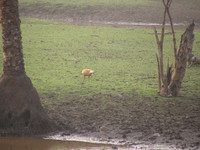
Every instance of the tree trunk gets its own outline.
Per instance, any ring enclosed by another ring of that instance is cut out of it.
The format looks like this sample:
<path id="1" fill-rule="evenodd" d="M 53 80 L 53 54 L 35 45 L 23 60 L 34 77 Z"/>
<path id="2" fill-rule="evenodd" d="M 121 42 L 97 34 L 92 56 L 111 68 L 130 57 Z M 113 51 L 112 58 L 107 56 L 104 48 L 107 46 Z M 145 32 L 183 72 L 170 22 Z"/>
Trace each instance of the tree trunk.
<path id="1" fill-rule="evenodd" d="M 0 134 L 12 134 L 22 135 L 39 134 L 47 132 L 51 130 L 50 123 L 48 117 L 43 109 L 41 105 L 39 96 L 36 90 L 33 86 L 30 79 L 26 76 L 25 72 L 23 56 L 22 49 L 21 35 L 20 26 L 20 22 L 18 10 L 18 0 L 0 0 L 1 14 L 2 33 L 3 45 L 3 55 L 4 59 L 3 66 L 3 74 L 0 79 Z"/>
<path id="2" fill-rule="evenodd" d="M 189 26 L 181 37 L 181 40 L 179 49 L 177 50 L 175 33 L 174 29 L 171 15 L 169 9 L 171 5 L 172 1 L 173 0 L 162 0 L 163 4 L 165 8 L 164 13 L 162 28 L 161 36 L 161 40 L 159 40 L 158 34 L 156 29 L 154 30 L 157 44 L 158 46 L 158 54 L 160 54 L 155 56 L 157 56 L 158 70 L 158 80 L 159 94 L 162 96 L 178 96 L 181 86 L 186 70 L 187 66 L 190 62 L 190 60 L 196 60 L 196 58 L 192 56 L 192 50 L 194 39 L 194 35 L 193 33 L 195 24 L 193 23 L 189 25 Z M 169 66 L 169 59 L 168 61 L 166 74 L 164 76 L 163 61 L 163 47 L 164 37 L 165 23 L 166 15 L 167 14 L 169 19 L 173 37 L 174 51 L 175 62 L 175 66 L 174 70 L 172 70 L 172 66 Z"/>
<path id="3" fill-rule="evenodd" d="M 159 93 L 162 96 L 178 96 L 184 76 L 186 71 L 188 58 L 188 55 L 191 53 L 194 39 L 194 35 L 193 33 L 195 24 L 193 23 L 189 25 L 189 26 L 186 30 L 181 37 L 181 40 L 179 49 L 175 55 L 175 67 L 173 73 L 171 70 L 168 65 L 167 69 L 170 69 L 170 71 L 167 71 L 167 75 L 165 75 L 165 77 L 163 81 L 163 85 Z"/>
<path id="4" fill-rule="evenodd" d="M 193 23 L 189 25 L 189 26 L 184 33 L 181 38 L 180 46 L 177 55 L 176 53 L 175 62 L 175 67 L 174 71 L 172 75 L 171 81 L 168 88 L 169 88 L 170 94 L 173 96 L 178 96 L 178 94 L 180 90 L 182 81 L 184 77 L 186 71 L 187 65 L 187 59 L 189 54 L 191 53 L 193 45 L 194 39 L 194 35 L 193 33 L 195 24 Z"/>

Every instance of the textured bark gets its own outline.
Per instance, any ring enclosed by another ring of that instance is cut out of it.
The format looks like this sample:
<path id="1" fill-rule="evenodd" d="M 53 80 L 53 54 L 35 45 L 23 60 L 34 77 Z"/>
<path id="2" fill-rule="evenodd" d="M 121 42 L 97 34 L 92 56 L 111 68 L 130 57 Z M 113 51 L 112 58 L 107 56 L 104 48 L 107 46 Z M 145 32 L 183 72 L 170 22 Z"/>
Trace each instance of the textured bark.
<path id="1" fill-rule="evenodd" d="M 51 126 L 48 117 L 45 112 L 41 105 L 39 96 L 36 90 L 33 86 L 30 79 L 26 76 L 25 72 L 22 48 L 20 25 L 20 21 L 18 11 L 18 0 L 1 0 L 0 2 L 1 14 L 2 33 L 3 45 L 3 55 L 4 59 L 3 66 L 3 74 L 0 79 L 0 135 L 4 134 L 9 135 L 26 135 L 39 134 L 47 132 L 51 130 Z"/>
<path id="2" fill-rule="evenodd" d="M 166 16 L 167 14 L 170 20 L 170 24 L 172 25 L 171 16 L 169 11 L 170 5 L 171 7 L 172 0 L 167 0 L 167 2 L 164 1 L 166 0 L 162 0 L 163 4 L 165 7 L 163 18 L 161 34 L 161 36 L 159 40 L 158 34 L 156 28 L 154 28 L 154 29 L 156 40 L 158 47 L 158 55 L 155 56 L 157 56 L 158 70 L 158 91 L 159 89 L 158 93 L 163 96 L 167 96 L 169 92 L 168 88 L 169 82 L 169 76 L 171 76 L 172 75 L 168 73 L 171 73 L 171 68 L 169 68 L 169 64 L 168 62 L 167 71 L 167 75 L 164 74 L 164 70 L 163 59 L 164 59 L 163 54 L 163 45 L 164 41 L 165 29 Z M 173 28 L 172 26 L 172 31 L 174 39 L 174 41 L 176 40 L 175 37 Z M 174 48 L 176 48 L 176 43 L 174 43 Z M 176 50 L 177 49 L 173 50 L 176 51 Z"/>
<path id="3" fill-rule="evenodd" d="M 177 54 L 176 55 L 175 62 L 175 68 L 172 76 L 171 81 L 168 88 L 169 88 L 170 94 L 173 96 L 178 96 L 178 94 L 180 90 L 183 79 L 186 71 L 187 65 L 187 59 L 189 54 L 191 53 L 193 45 L 194 38 L 194 34 L 193 33 L 195 24 L 193 23 L 189 25 L 189 26 L 184 33 L 181 38 L 180 46 Z"/>
<path id="4" fill-rule="evenodd" d="M 0 132 L 2 132 L 8 135 L 16 134 L 19 135 L 25 135 L 40 134 L 48 132 L 51 129 L 49 125 L 50 123 L 46 114 L 41 105 L 39 96 L 36 90 L 33 86 L 30 79 L 25 75 L 16 76 L 10 75 L 4 75 L 4 76 L 0 78 Z"/>
<path id="5" fill-rule="evenodd" d="M 187 69 L 188 55 L 191 53 L 194 39 L 194 35 L 193 33 L 195 24 L 193 23 L 188 26 L 188 27 L 181 37 L 180 47 L 175 55 L 175 67 L 173 71 L 172 72 L 172 67 L 167 66 L 167 72 L 163 79 L 162 84 L 162 86 L 159 92 L 160 95 L 163 96 L 178 96 L 179 92 L 180 91 L 182 82 L 185 75 L 186 69 Z"/>
<path id="6" fill-rule="evenodd" d="M 18 1 L 16 0 L 11 0 L 5 1 L 7 0 L 2 0 L 0 1 L 1 11 L 2 35 L 3 43 L 3 47 L 4 65 L 3 63 L 4 74 L 23 74 L 25 70 L 24 69 L 24 63 L 22 49 L 21 36 L 20 25 L 20 21 L 18 13 Z"/>
<path id="7" fill-rule="evenodd" d="M 185 74 L 188 61 L 192 53 L 192 50 L 194 38 L 193 29 L 194 31 L 194 23 L 191 24 L 186 30 L 183 35 L 182 35 L 179 49 L 177 50 L 175 33 L 174 29 L 171 15 L 169 9 L 172 2 L 172 0 L 162 0 L 163 4 L 165 7 L 163 20 L 161 36 L 161 39 L 159 40 L 158 34 L 156 29 L 154 30 L 155 32 L 156 41 L 158 46 L 158 53 L 157 57 L 158 69 L 158 80 L 159 94 L 162 96 L 178 96 L 179 90 L 180 92 L 182 82 Z M 169 66 L 169 62 L 168 62 L 166 74 L 164 74 L 163 59 L 163 47 L 164 37 L 165 25 L 166 15 L 167 14 L 169 19 L 173 37 L 174 50 L 175 66 L 174 70 L 172 70 L 172 66 Z M 191 60 L 193 60 L 193 57 L 191 57 Z"/>
<path id="8" fill-rule="evenodd" d="M 159 92 L 160 95 L 163 96 L 178 96 L 179 92 L 180 91 L 182 82 L 185 75 L 186 69 L 187 69 L 188 55 L 192 54 L 191 53 L 194 40 L 194 35 L 193 33 L 195 24 L 193 23 L 188 26 L 188 27 L 181 37 L 181 40 L 179 49 L 175 55 L 175 67 L 173 71 L 172 71 L 171 67 L 167 66 L 167 73 L 164 77 L 162 82 L 162 86 Z"/>

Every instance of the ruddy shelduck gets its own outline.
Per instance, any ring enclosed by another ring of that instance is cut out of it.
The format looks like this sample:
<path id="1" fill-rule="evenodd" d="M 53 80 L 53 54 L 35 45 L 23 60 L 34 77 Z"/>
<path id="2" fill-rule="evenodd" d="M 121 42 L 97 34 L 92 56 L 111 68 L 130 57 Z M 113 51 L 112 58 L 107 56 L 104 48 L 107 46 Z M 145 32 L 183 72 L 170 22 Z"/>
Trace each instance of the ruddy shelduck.
<path id="1" fill-rule="evenodd" d="M 88 79 L 93 73 L 94 75 L 94 71 L 90 69 L 83 69 L 81 73 L 84 77 L 84 78 L 83 82 L 85 80 L 85 76 L 88 76 Z"/>

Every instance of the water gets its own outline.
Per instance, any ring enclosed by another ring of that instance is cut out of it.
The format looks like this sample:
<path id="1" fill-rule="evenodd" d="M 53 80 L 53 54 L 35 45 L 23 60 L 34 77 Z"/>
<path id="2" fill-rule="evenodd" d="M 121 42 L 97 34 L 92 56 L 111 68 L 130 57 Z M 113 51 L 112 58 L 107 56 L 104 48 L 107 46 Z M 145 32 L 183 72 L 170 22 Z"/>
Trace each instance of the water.
<path id="1" fill-rule="evenodd" d="M 46 139 L 38 138 L 0 138 L 0 149 L 3 150 L 105 150 L 103 149 L 107 150 L 112 149 L 112 147 L 111 145 L 99 144 L 82 142 L 68 141 L 63 141 Z"/>
<path id="2" fill-rule="evenodd" d="M 17 137 L 13 138 L 9 137 L 0 137 L 0 150 L 151 150 L 159 150 L 163 149 L 170 150 L 182 150 L 177 148 L 174 144 L 159 142 L 148 142 L 132 140 L 116 139 L 106 139 L 98 138 L 95 136 L 84 135 L 84 136 L 79 135 L 75 134 L 66 135 L 62 133 L 55 133 L 57 134 L 48 135 L 44 138 L 35 137 L 27 138 L 21 138 Z M 162 141 L 161 138 L 160 141 Z"/>
<path id="3" fill-rule="evenodd" d="M 62 137 L 58 135 L 54 135 L 54 136 L 47 137 L 47 139 L 39 138 L 1 138 L 0 136 L 0 150 L 150 150 L 148 149 L 157 150 L 165 149 L 168 150 L 181 150 L 179 149 L 178 149 L 173 146 L 171 146 L 163 144 L 162 145 L 156 144 L 152 144 L 136 143 L 132 146 L 120 143 L 115 140 L 109 142 L 97 141 L 97 139 L 86 137 L 70 136 L 66 137 Z"/>

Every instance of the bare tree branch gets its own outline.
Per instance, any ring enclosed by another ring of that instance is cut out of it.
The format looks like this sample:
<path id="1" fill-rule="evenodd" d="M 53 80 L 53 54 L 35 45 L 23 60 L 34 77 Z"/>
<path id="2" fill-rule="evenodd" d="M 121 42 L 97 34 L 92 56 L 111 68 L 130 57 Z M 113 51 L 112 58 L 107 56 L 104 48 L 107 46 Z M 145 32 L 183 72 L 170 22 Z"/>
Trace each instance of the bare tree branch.
<path id="1" fill-rule="evenodd" d="M 157 31 L 155 27 L 154 26 L 154 31 L 156 39 L 157 45 L 159 46 L 160 43 Z M 160 48 L 158 48 L 158 49 L 159 49 Z"/>
<path id="2" fill-rule="evenodd" d="M 164 7 L 166 4 L 164 0 L 163 0 L 162 0 Z"/>
<path id="3" fill-rule="evenodd" d="M 169 0 L 169 8 L 171 6 L 172 0 Z"/>
<path id="4" fill-rule="evenodd" d="M 156 55 L 158 68 L 158 93 L 161 89 L 161 80 L 160 67 L 159 59 L 157 53 Z"/>
<path id="5" fill-rule="evenodd" d="M 173 37 L 174 51 L 174 57 L 176 57 L 177 51 L 176 40 L 175 33 L 173 25 L 172 18 L 170 13 L 169 8 L 167 8 L 167 12 L 169 19 L 172 32 Z"/>
<path id="6" fill-rule="evenodd" d="M 162 0 L 165 7 L 164 15 L 163 17 L 162 28 L 161 35 L 161 39 L 159 40 L 157 33 L 156 29 L 155 31 L 154 29 L 155 33 L 155 34 L 158 46 L 159 58 L 159 64 L 160 70 L 159 68 L 160 73 L 160 77 L 162 82 L 164 82 L 164 72 L 163 57 L 163 45 L 164 41 L 165 27 L 165 23 L 166 19 L 167 9 L 166 4 L 167 6 L 169 1 L 168 0 L 167 5 L 164 0 Z"/>
<path id="7" fill-rule="evenodd" d="M 193 23 L 188 27 L 183 35 L 182 35 L 179 49 L 177 49 L 176 43 L 176 39 L 171 15 L 169 9 L 172 3 L 172 0 L 162 0 L 163 4 L 165 8 L 164 13 L 162 25 L 161 36 L 160 41 L 158 35 L 158 34 L 156 29 L 154 29 L 156 39 L 158 47 L 158 55 L 156 55 L 158 68 L 158 82 L 159 94 L 162 96 L 177 96 L 180 90 L 182 81 L 184 77 L 186 69 L 186 65 L 188 60 L 188 54 L 191 54 L 194 38 L 193 29 L 194 31 L 194 23 Z M 166 70 L 166 74 L 164 74 L 163 59 L 163 45 L 164 41 L 165 29 L 166 15 L 168 16 L 170 23 L 171 29 L 173 36 L 174 53 L 175 63 L 175 67 L 173 71 L 172 66 L 172 64 L 170 67 L 169 62 L 169 57 Z M 196 60 L 196 58 L 192 56 L 191 60 Z"/>

